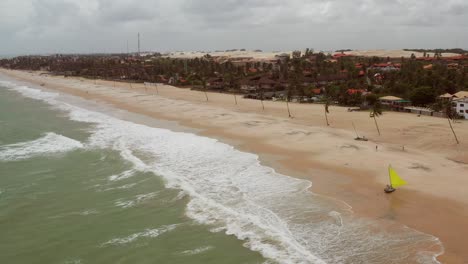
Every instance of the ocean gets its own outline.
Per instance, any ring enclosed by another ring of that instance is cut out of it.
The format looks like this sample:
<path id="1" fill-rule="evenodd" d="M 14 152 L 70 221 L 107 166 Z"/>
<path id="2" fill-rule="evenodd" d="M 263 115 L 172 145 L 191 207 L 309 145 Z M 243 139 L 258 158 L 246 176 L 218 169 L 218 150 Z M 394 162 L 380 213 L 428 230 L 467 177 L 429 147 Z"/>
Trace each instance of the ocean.
<path id="1" fill-rule="evenodd" d="M 146 118 L 33 86 L 0 76 L 0 263 L 438 263 L 435 257 L 442 253 L 443 247 L 437 238 L 397 224 L 389 220 L 374 220 L 357 217 L 345 203 L 310 192 L 311 182 L 282 175 L 261 164 L 256 155 L 239 151 L 227 144 L 186 131 L 171 130 L 163 121 L 150 121 Z"/>

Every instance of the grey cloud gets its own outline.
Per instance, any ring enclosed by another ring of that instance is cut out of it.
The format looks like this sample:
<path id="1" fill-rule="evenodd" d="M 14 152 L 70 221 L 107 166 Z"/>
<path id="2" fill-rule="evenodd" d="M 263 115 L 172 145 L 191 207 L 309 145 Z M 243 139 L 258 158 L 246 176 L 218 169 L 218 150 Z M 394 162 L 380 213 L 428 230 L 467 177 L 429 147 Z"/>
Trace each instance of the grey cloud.
<path id="1" fill-rule="evenodd" d="M 449 7 L 448 11 L 447 9 L 447 14 L 450 15 L 461 16 L 466 15 L 464 16 L 468 15 L 468 3 L 458 3 Z"/>
<path id="2" fill-rule="evenodd" d="M 97 15 L 104 21 L 110 23 L 114 23 L 138 21 L 143 21 L 152 20 L 158 17 L 159 11 L 157 2 L 153 1 L 123 1 L 119 0 L 115 1 L 109 0 L 102 0 L 98 2 L 99 4 L 99 12 Z"/>
<path id="3" fill-rule="evenodd" d="M 149 50 L 249 48 L 274 49 L 288 49 L 308 47 L 327 50 L 335 48 L 363 48 L 446 47 L 453 47 L 456 42 L 468 47 L 468 38 L 466 31 L 468 20 L 468 3 L 464 0 L 291 0 L 138 0 L 0 0 L 0 35 L 5 36 L 0 43 L 0 53 L 37 52 L 50 52 L 125 51 L 126 40 L 130 40 L 130 46 L 134 51 L 136 44 L 135 36 L 137 32 L 142 32 L 143 48 Z"/>

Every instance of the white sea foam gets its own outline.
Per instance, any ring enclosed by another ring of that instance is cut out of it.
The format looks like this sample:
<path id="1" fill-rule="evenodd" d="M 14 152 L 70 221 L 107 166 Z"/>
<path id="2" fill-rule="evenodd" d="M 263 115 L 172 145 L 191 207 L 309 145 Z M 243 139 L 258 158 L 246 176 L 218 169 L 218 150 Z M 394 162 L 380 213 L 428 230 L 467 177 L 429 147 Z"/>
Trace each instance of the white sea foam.
<path id="1" fill-rule="evenodd" d="M 178 192 L 177 196 L 173 199 L 172 200 L 171 202 L 174 202 L 182 199 L 186 197 L 187 195 L 187 193 L 182 190 Z"/>
<path id="2" fill-rule="evenodd" d="M 68 260 L 64 261 L 64 264 L 80 264 L 82 263 L 81 259 L 71 259 L 73 260 Z"/>
<path id="3" fill-rule="evenodd" d="M 151 193 L 136 195 L 134 200 L 119 200 L 115 202 L 115 205 L 119 207 L 126 208 L 128 208 L 133 207 L 146 201 L 155 198 L 158 194 L 160 192 L 151 192 Z"/>
<path id="4" fill-rule="evenodd" d="M 24 96 L 35 99 L 37 99 L 45 101 L 51 101 L 51 103 L 53 99 L 57 98 L 59 94 L 58 93 L 50 92 L 46 92 L 41 90 L 28 87 L 29 86 L 18 85 L 12 82 L 4 81 L 0 81 L 0 86 L 2 86 L 15 90 L 20 93 Z"/>
<path id="5" fill-rule="evenodd" d="M 194 255 L 202 253 L 210 250 L 214 248 L 213 246 L 207 246 L 205 247 L 200 247 L 195 249 L 182 251 L 180 254 L 185 255 Z"/>
<path id="6" fill-rule="evenodd" d="M 100 212 L 94 209 L 90 209 L 90 210 L 79 211 L 75 212 L 65 213 L 53 216 L 48 217 L 49 219 L 53 219 L 62 218 L 70 216 L 77 216 L 75 215 L 81 216 L 85 216 L 97 214 Z"/>
<path id="7" fill-rule="evenodd" d="M 51 132 L 42 137 L 35 140 L 13 144 L 8 145 L 0 146 L 0 160 L 5 160 L 9 161 L 27 159 L 35 156 L 54 153 L 61 153 L 66 152 L 84 147 L 82 143 L 76 140 L 60 135 Z"/>
<path id="8" fill-rule="evenodd" d="M 123 172 L 116 175 L 112 175 L 107 178 L 111 181 L 117 181 L 129 178 L 133 176 L 135 174 L 136 170 L 132 169 L 131 170 L 127 170 Z"/>
<path id="9" fill-rule="evenodd" d="M 162 227 L 155 229 L 147 229 L 141 232 L 135 233 L 128 236 L 127 237 L 117 238 L 112 239 L 106 242 L 101 244 L 101 247 L 103 247 L 111 245 L 121 245 L 133 242 L 140 238 L 155 238 L 163 234 L 171 231 L 175 229 L 178 225 L 179 224 L 174 224 L 172 225 L 162 226 Z"/>
<path id="10" fill-rule="evenodd" d="M 442 250 L 440 241 L 435 237 L 396 225 L 390 221 L 374 221 L 357 218 L 349 211 L 340 209 L 334 201 L 310 193 L 311 182 L 280 175 L 270 168 L 262 166 L 255 155 L 238 151 L 227 145 L 212 139 L 185 133 L 178 133 L 163 129 L 153 128 L 116 119 L 101 113 L 97 113 L 63 103 L 55 99 L 37 97 L 68 111 L 71 120 L 95 123 L 95 130 L 85 146 L 95 148 L 109 148 L 120 151 L 122 157 L 133 164 L 133 170 L 142 171 L 151 171 L 165 178 L 168 187 L 180 189 L 190 197 L 186 212 L 188 216 L 201 223 L 214 225 L 212 230 L 223 231 L 245 241 L 245 245 L 254 250 L 261 252 L 263 256 L 281 263 L 401 263 L 406 262 L 437 263 L 433 256 L 441 253 L 430 251 L 438 247 Z M 149 197 L 137 197 L 129 201 L 118 200 L 115 205 L 128 208 Z M 146 232 L 141 232 L 122 239 L 111 240 L 108 244 L 133 241 Z M 415 252 L 421 248 L 429 250 L 423 251 Z M 28 91 L 27 96 L 36 96 Z M 391 234 L 384 231 L 392 229 Z M 118 177 L 109 178 L 115 181 Z"/>

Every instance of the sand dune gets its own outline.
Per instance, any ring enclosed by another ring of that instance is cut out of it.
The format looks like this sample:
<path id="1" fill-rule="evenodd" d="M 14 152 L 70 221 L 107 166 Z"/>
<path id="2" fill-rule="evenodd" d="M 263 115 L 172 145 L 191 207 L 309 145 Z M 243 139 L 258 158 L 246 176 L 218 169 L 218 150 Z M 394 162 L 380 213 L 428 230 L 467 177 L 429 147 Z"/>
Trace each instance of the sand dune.
<path id="1" fill-rule="evenodd" d="M 242 51 L 230 51 L 208 52 L 191 51 L 177 52 L 172 52 L 166 55 L 169 57 L 176 58 L 189 58 L 202 57 L 208 54 L 212 56 L 218 56 L 230 58 L 247 58 L 247 57 L 259 60 L 263 60 L 274 59 L 276 55 L 285 53 L 291 55 L 292 51 L 259 52 L 251 51 Z M 385 50 L 382 49 L 378 50 L 354 50 L 344 53 L 359 56 L 364 56 L 371 57 L 375 56 L 380 57 L 384 57 L 399 58 L 403 57 L 408 58 L 413 54 L 417 57 L 423 57 L 424 52 L 417 52 L 401 50 Z M 445 57 L 456 56 L 460 54 L 452 53 L 443 53 L 442 56 Z M 330 53 L 332 54 L 337 53 L 332 51 L 321 51 L 326 54 Z M 427 53 L 430 57 L 434 56 L 434 53 Z"/>

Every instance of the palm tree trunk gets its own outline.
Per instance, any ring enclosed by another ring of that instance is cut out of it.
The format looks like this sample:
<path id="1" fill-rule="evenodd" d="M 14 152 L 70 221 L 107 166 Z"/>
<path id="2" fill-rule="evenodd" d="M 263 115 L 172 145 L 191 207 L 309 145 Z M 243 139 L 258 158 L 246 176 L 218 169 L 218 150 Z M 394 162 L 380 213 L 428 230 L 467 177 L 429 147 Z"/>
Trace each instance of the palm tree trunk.
<path id="1" fill-rule="evenodd" d="M 325 113 L 326 123 L 328 127 L 330 125 L 328 119 L 327 113 L 325 109 Z"/>
<path id="2" fill-rule="evenodd" d="M 206 99 L 207 103 L 209 101 L 206 90 L 206 89 L 205 87 L 204 92 Z"/>
<path id="3" fill-rule="evenodd" d="M 288 114 L 289 118 L 293 118 L 292 117 L 289 106 L 289 100 L 287 97 L 286 101 Z"/>
<path id="4" fill-rule="evenodd" d="M 458 145 L 459 143 L 459 141 L 453 128 L 449 118 L 447 118 L 452 132 L 457 143 Z"/>
<path id="5" fill-rule="evenodd" d="M 379 136 L 381 135 L 379 127 L 377 122 L 376 119 L 375 114 L 374 117 L 373 116 L 375 124 L 378 132 Z"/>

